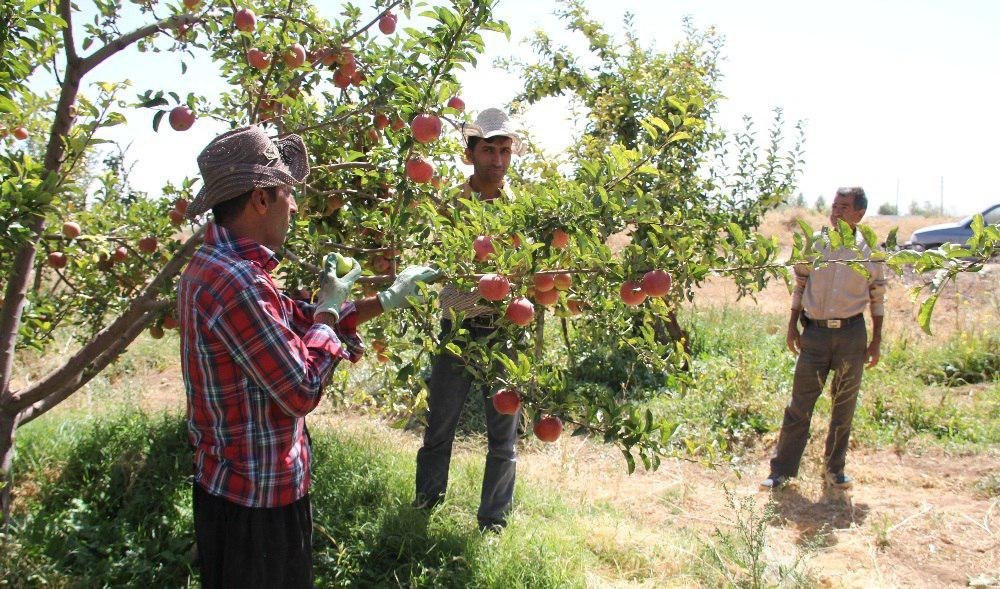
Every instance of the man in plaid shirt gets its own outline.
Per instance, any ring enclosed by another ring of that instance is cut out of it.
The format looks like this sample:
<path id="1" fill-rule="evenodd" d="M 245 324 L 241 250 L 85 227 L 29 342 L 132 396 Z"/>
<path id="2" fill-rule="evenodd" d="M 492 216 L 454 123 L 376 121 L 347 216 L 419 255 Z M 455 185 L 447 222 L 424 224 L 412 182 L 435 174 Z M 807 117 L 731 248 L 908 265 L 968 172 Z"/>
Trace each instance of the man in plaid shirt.
<path id="1" fill-rule="evenodd" d="M 312 587 L 310 480 L 310 445 L 304 417 L 317 406 L 329 376 L 342 358 L 356 362 L 364 349 L 356 332 L 357 325 L 390 309 L 401 307 L 416 290 L 416 283 L 433 279 L 437 273 L 423 266 L 408 267 L 387 290 L 353 303 L 346 301 L 352 285 L 362 271 L 356 261 L 333 254 L 326 257 L 316 305 L 284 296 L 269 274 L 279 262 L 274 252 L 283 245 L 293 213 L 298 210 L 291 189 L 308 175 L 307 150 L 299 137 L 293 135 L 272 141 L 258 126 L 236 129 L 214 139 L 197 158 L 205 185 L 186 211 L 190 220 L 211 209 L 214 222 L 207 223 L 204 243 L 184 271 L 178 289 L 182 365 L 188 402 L 188 430 L 194 450 L 194 517 L 203 587 Z M 342 277 L 337 274 L 338 261 L 352 267 Z"/>

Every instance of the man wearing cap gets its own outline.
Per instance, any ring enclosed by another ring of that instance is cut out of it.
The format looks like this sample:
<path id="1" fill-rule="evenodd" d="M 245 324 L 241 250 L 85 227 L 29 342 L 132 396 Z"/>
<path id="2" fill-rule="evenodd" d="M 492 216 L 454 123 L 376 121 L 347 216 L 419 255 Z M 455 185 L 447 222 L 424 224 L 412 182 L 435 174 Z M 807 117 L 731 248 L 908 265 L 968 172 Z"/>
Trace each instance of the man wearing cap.
<path id="1" fill-rule="evenodd" d="M 786 344 L 791 352 L 798 355 L 793 382 L 792 397 L 784 413 L 784 418 L 768 476 L 761 484 L 762 488 L 771 490 L 779 488 L 798 473 L 799 465 L 808 437 L 813 408 L 825 385 L 829 372 L 835 372 L 831 388 L 831 418 L 825 448 L 825 487 L 844 490 L 852 486 L 852 478 L 844 472 L 850 432 L 864 367 L 873 367 L 879 360 L 884 307 L 885 280 L 883 264 L 876 262 L 861 262 L 870 276 L 864 276 L 843 262 L 858 259 L 871 260 L 872 251 L 856 227 L 866 213 L 867 199 L 862 187 L 838 188 L 831 208 L 830 223 L 835 232 L 841 220 L 848 224 L 855 234 L 855 247 L 834 249 L 819 242 L 816 248 L 823 266 L 817 269 L 810 264 L 800 263 L 795 266 L 796 285 L 793 292 Z M 868 341 L 863 312 L 869 305 L 872 318 L 872 340 Z M 804 328 L 800 335 L 797 325 L 801 320 Z"/>
<path id="2" fill-rule="evenodd" d="M 473 383 L 473 377 L 461 359 L 443 350 L 434 358 L 429 383 L 427 423 L 422 446 L 417 455 L 415 506 L 428 508 L 443 500 L 448 482 L 448 473 L 455 432 L 462 408 Z M 474 172 L 460 190 L 460 197 L 490 201 L 515 198 L 504 181 L 512 156 L 523 152 L 523 144 L 505 112 L 494 107 L 481 112 L 473 125 L 465 125 L 462 130 L 467 144 L 465 155 Z M 497 412 L 490 401 L 488 383 L 479 383 L 483 399 L 488 438 L 488 450 L 477 519 L 481 530 L 498 531 L 504 527 L 511 505 L 515 480 L 515 448 L 519 415 L 504 415 Z M 489 346 L 496 331 L 495 309 L 481 304 L 478 291 L 463 291 L 447 283 L 441 291 L 439 300 L 443 311 L 442 334 L 450 334 L 453 328 L 452 313 L 464 317 L 460 326 L 469 331 L 469 338 Z"/>
<path id="3" fill-rule="evenodd" d="M 270 274 L 279 261 L 275 253 L 283 244 L 296 206 L 292 187 L 309 175 L 308 153 L 300 137 L 292 135 L 272 141 L 258 125 L 233 130 L 214 139 L 197 157 L 204 185 L 185 213 L 192 220 L 211 209 L 214 219 L 206 223 L 205 240 L 179 279 L 177 306 L 189 436 L 194 449 L 194 521 L 203 587 L 312 587 L 310 480 L 310 445 L 304 417 L 318 405 L 327 379 L 341 359 L 359 360 L 363 347 L 356 333 L 357 325 L 390 309 L 404 306 L 420 281 L 433 279 L 436 272 L 416 265 L 403 271 L 392 286 L 374 297 L 347 303 L 351 287 L 362 271 L 356 261 L 348 259 L 351 270 L 338 277 L 336 253 L 325 258 L 316 305 L 294 300 L 281 293 Z"/>

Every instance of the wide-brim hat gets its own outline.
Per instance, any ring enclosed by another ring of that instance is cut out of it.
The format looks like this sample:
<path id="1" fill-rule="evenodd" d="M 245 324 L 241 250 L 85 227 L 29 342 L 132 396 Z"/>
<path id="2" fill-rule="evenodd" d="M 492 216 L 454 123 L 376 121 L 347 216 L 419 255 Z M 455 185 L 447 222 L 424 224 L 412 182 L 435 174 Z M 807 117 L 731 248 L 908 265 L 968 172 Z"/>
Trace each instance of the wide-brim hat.
<path id="1" fill-rule="evenodd" d="M 303 181 L 309 174 L 308 154 L 304 141 L 297 135 L 291 134 L 272 140 L 257 124 L 235 129 L 218 136 L 203 149 L 197 159 L 204 185 L 186 210 L 186 217 L 193 219 L 218 204 L 254 189 L 296 184 Z"/>
<path id="2" fill-rule="evenodd" d="M 469 137 L 477 137 L 488 138 L 498 136 L 503 136 L 511 138 L 511 151 L 516 155 L 523 155 L 525 146 L 520 136 L 514 127 L 508 114 L 499 108 L 487 108 L 480 112 L 474 123 L 470 124 L 463 123 L 462 128 L 463 137 L 467 146 Z"/>

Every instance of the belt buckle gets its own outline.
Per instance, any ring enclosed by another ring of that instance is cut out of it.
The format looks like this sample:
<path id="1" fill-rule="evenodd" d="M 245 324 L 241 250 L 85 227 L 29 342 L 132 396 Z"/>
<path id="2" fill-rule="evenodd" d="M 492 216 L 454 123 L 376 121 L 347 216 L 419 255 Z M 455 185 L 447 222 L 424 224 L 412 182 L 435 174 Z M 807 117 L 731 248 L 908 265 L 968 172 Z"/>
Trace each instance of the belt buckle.
<path id="1" fill-rule="evenodd" d="M 842 324 L 842 320 L 838 319 L 834 319 L 830 320 L 826 320 L 826 326 L 829 328 L 840 328 Z"/>

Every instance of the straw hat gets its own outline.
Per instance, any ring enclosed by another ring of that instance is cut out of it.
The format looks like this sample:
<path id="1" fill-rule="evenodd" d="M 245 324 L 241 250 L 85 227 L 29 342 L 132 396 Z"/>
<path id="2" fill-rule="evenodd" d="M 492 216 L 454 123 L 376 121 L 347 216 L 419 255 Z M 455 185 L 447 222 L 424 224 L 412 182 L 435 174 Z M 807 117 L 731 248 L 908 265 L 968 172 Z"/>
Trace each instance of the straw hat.
<path id="1" fill-rule="evenodd" d="M 510 118 L 507 113 L 498 108 L 487 108 L 480 112 L 474 123 L 462 125 L 462 134 L 467 146 L 469 137 L 477 137 L 488 138 L 496 136 L 504 136 L 512 139 L 511 148 L 514 155 L 522 155 L 525 150 L 525 146 L 513 126 Z"/>
<path id="2" fill-rule="evenodd" d="M 202 150 L 197 159 L 204 185 L 187 209 L 186 216 L 193 219 L 218 204 L 254 189 L 296 184 L 303 181 L 309 172 L 308 151 L 299 135 L 288 135 L 272 141 L 261 127 L 255 125 L 235 129 L 216 137 Z"/>

